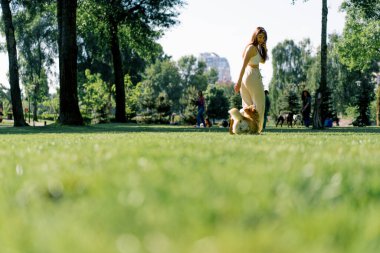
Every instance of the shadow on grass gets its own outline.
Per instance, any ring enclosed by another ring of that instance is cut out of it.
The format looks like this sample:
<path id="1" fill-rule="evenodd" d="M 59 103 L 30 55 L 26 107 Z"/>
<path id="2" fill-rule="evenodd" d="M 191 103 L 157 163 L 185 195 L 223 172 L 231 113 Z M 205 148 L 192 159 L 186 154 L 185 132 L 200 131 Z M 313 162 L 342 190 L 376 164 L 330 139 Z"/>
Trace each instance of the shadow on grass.
<path id="1" fill-rule="evenodd" d="M 111 123 L 110 123 L 108 124 L 102 124 L 87 126 L 70 126 L 52 125 L 36 127 L 20 127 L 0 126 L 0 135 L 11 134 L 31 134 L 50 133 L 54 134 L 65 133 L 84 133 L 82 134 L 91 133 L 127 133 L 148 132 L 152 133 L 156 132 L 159 133 L 182 132 L 219 132 L 228 134 L 228 128 L 220 128 L 216 127 L 208 128 L 195 128 L 191 126 L 152 125 Z M 282 133 L 287 134 L 287 133 L 326 134 L 369 134 L 367 133 L 376 134 L 380 133 L 380 127 L 339 127 L 329 128 L 322 130 L 315 130 L 311 128 L 298 127 L 292 128 L 285 127 L 279 128 L 273 127 L 269 127 L 264 131 L 267 133 Z"/>
<path id="2" fill-rule="evenodd" d="M 53 125 L 33 127 L 18 127 L 0 126 L 0 135 L 7 134 L 31 134 L 50 133 L 54 134 L 61 133 L 84 133 L 82 134 L 91 133 L 126 133 L 149 132 L 166 133 L 175 132 L 224 132 L 228 133 L 228 128 L 219 128 L 215 127 L 209 128 L 197 128 L 190 126 L 183 126 L 161 125 L 145 125 L 141 124 L 121 123 L 110 123 L 106 124 L 101 124 L 86 126 L 69 126 Z"/>
<path id="3" fill-rule="evenodd" d="M 372 126 L 374 127 L 339 127 L 325 128 L 321 130 L 317 130 L 310 127 L 311 128 L 301 127 L 295 127 L 291 128 L 285 127 L 270 127 L 264 131 L 267 131 L 265 132 L 278 133 L 308 133 L 319 134 L 317 133 L 326 134 L 370 134 L 368 133 L 375 134 L 380 134 L 380 127 L 376 127 Z"/>

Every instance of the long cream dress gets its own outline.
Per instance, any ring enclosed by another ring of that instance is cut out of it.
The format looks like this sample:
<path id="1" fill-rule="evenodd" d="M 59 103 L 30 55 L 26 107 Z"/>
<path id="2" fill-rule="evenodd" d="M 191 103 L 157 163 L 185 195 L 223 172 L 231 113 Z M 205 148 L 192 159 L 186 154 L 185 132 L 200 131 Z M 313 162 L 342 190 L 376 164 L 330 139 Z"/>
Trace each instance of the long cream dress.
<path id="1" fill-rule="evenodd" d="M 242 99 L 242 104 L 243 108 L 251 105 L 255 105 L 258 112 L 260 121 L 259 124 L 259 134 L 263 128 L 264 118 L 265 104 L 265 100 L 264 87 L 262 81 L 262 77 L 259 68 L 250 66 L 250 65 L 254 65 L 258 66 L 260 62 L 261 58 L 260 54 L 258 53 L 250 59 L 245 71 L 242 81 L 240 92 Z"/>

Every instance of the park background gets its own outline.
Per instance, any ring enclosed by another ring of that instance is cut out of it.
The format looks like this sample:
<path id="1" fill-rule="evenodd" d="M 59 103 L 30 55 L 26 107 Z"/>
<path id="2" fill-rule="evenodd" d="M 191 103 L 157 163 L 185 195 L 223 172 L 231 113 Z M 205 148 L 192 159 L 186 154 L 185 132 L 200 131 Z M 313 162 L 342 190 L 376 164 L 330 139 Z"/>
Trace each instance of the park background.
<path id="1" fill-rule="evenodd" d="M 313 96 L 319 85 L 320 76 L 319 69 L 321 33 L 321 1 L 268 1 L 264 3 L 240 1 L 231 6 L 228 1 L 211 1 L 205 2 L 193 0 L 178 8 L 174 25 L 170 23 L 169 28 L 153 28 L 149 37 L 134 36 L 130 27 L 123 25 L 120 39 L 123 64 L 120 68 L 125 75 L 118 87 L 113 76 L 112 56 L 106 49 L 107 37 L 100 37 L 97 44 L 95 38 L 105 33 L 100 25 L 95 29 L 93 23 L 88 22 L 82 10 L 86 5 L 86 0 L 79 4 L 78 21 L 78 31 L 80 50 L 78 82 L 79 108 L 87 123 L 106 122 L 112 121 L 118 111 L 125 111 L 121 121 L 153 123 L 168 123 L 176 114 L 175 123 L 195 124 L 196 107 L 193 102 L 196 98 L 197 89 L 206 92 L 207 110 L 205 117 L 219 121 L 228 118 L 228 108 L 240 106 L 240 97 L 233 94 L 232 86 L 237 79 L 242 63 L 242 51 L 257 25 L 266 27 L 268 34 L 269 60 L 260 67 L 265 88 L 269 89 L 272 103 L 270 114 L 272 125 L 280 115 L 300 113 L 302 103 L 300 96 L 302 90 L 307 89 Z M 369 53 L 364 62 L 358 59 L 355 66 L 352 59 L 362 50 L 351 48 L 350 40 L 359 40 L 367 31 L 366 22 L 373 24 L 374 37 L 355 46 L 362 48 L 364 43 L 376 48 L 378 24 L 370 18 L 353 34 L 348 32 L 352 24 L 360 21 L 345 16 L 350 8 L 342 8 L 344 1 L 328 1 L 327 39 L 329 48 L 327 92 L 325 96 L 326 118 L 343 119 L 344 125 L 352 124 L 367 125 L 376 124 L 376 87 L 379 81 L 377 53 Z M 44 7 L 40 10 L 45 14 L 24 20 L 22 11 L 15 15 L 15 25 L 24 26 L 23 22 L 31 22 L 18 36 L 19 42 L 18 46 L 20 62 L 20 78 L 23 108 L 29 123 L 41 124 L 41 120 L 50 122 L 58 120 L 59 102 L 57 91 L 59 87 L 58 53 L 55 42 L 54 11 L 51 7 Z M 206 52 L 215 53 L 229 60 L 232 80 L 218 80 L 216 71 L 200 61 L 199 55 Z M 1 93 L 5 115 L 11 110 L 9 84 L 7 77 L 7 57 L 5 43 L 0 58 L 3 67 L 0 72 Z M 120 85 L 125 91 L 125 102 L 116 99 L 120 93 Z M 33 61 L 41 48 L 43 53 L 40 62 Z M 39 73 L 29 69 L 42 69 Z M 99 33 L 91 35 L 92 29 Z M 36 42 L 27 42 L 30 37 Z M 105 49 L 98 52 L 99 47 Z M 91 14 L 96 18 L 96 12 Z"/>
<path id="2" fill-rule="evenodd" d="M 208 101 L 208 116 L 218 118 L 228 117 L 226 110 L 241 103 L 239 97 L 232 93 L 232 83 L 216 82 L 217 72 L 208 69 L 193 55 L 169 57 L 158 42 L 169 37 L 162 37 L 167 27 L 180 32 L 181 23 L 173 27 L 173 21 L 195 3 L 188 0 L 188 7 L 179 8 L 181 1 L 143 1 L 146 5 L 129 6 L 139 1 L 78 0 L 78 10 L 72 0 L 20 1 L 2 2 L 2 26 L 12 13 L 18 48 L 19 71 L 12 71 L 10 77 L 20 76 L 20 84 L 11 78 L 11 87 L 21 86 L 23 92 L 11 102 L 20 101 L 10 110 L 8 86 L 4 83 L 0 93 L 5 116 L 14 116 L 15 120 L 4 120 L 0 125 L 0 225 L 0 251 L 5 253 L 24 252 L 68 252 L 169 253 L 174 252 L 197 253 L 272 252 L 327 253 L 377 253 L 380 246 L 380 220 L 378 216 L 380 193 L 379 127 L 373 125 L 376 121 L 376 96 L 380 41 L 379 0 L 343 0 L 345 17 L 343 33 L 328 37 L 327 80 L 326 112 L 361 120 L 360 126 L 317 128 L 268 126 L 262 135 L 230 135 L 224 127 L 192 128 L 196 108 L 192 101 L 198 89 L 204 90 Z M 310 32 L 299 38 L 285 37 L 271 45 L 272 78 L 265 81 L 271 91 L 273 115 L 299 108 L 299 91 L 306 88 L 315 94 L 321 74 L 318 42 L 304 40 Z M 285 12 L 306 7 L 318 1 L 275 1 Z M 252 24 L 239 35 L 236 60 L 240 61 L 241 49 L 257 23 Z M 58 68 L 67 75 L 50 79 L 55 59 L 70 56 Z M 242 10 L 253 2 L 255 7 L 263 4 L 258 1 L 236 1 L 243 5 L 231 17 L 237 20 Z M 77 29 L 78 37 L 57 36 L 57 10 L 59 14 L 58 30 L 70 35 Z M 316 22 L 309 30 L 318 30 L 321 10 L 314 9 Z M 47 126 L 28 127 L 29 116 L 36 117 L 31 123 L 49 122 Z M 166 17 L 160 10 L 174 10 L 171 2 L 181 12 Z M 177 125 L 168 125 L 168 117 L 177 111 Z M 118 33 L 110 33 L 110 27 L 118 22 Z M 72 13 L 78 13 L 77 23 L 73 25 Z M 77 80 L 70 74 L 73 69 L 78 69 Z M 48 93 L 51 87 L 59 88 L 58 93 Z M 111 61 L 121 55 L 122 64 Z M 194 34 L 191 44 L 201 39 Z M 296 12 L 301 21 L 314 15 L 304 17 Z M 64 50 L 58 53 L 57 40 Z M 120 54 L 115 43 L 118 36 Z M 24 108 L 32 108 L 25 114 Z"/>

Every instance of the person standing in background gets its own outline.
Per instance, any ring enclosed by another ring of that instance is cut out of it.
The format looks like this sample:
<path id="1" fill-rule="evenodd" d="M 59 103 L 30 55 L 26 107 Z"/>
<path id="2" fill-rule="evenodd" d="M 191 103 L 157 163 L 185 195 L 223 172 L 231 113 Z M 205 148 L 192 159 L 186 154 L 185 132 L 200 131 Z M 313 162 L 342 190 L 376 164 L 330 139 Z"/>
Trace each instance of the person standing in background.
<path id="1" fill-rule="evenodd" d="M 311 97 L 310 93 L 306 90 L 304 90 L 301 97 L 303 106 L 301 111 L 303 119 L 304 125 L 307 127 L 309 127 L 311 122 L 310 122 L 311 104 Z"/>
<path id="2" fill-rule="evenodd" d="M 268 116 L 270 109 L 271 104 L 269 96 L 269 91 L 267 90 L 264 91 L 265 95 L 265 103 L 264 120 L 263 129 L 267 128 L 266 127 L 266 125 L 268 118 Z"/>
<path id="3" fill-rule="evenodd" d="M 197 104 L 198 108 L 197 119 L 197 123 L 196 127 L 200 127 L 202 122 L 204 128 L 206 125 L 203 114 L 204 114 L 205 110 L 205 99 L 203 95 L 202 91 L 198 91 L 198 95 Z"/>

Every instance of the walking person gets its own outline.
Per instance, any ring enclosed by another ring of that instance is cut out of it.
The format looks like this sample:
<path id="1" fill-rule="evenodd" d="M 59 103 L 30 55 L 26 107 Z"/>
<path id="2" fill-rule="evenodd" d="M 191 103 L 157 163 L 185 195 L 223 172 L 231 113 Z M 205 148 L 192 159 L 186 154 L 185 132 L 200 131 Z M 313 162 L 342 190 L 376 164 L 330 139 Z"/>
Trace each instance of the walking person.
<path id="1" fill-rule="evenodd" d="M 269 96 L 269 91 L 267 90 L 264 91 L 265 95 L 265 103 L 264 120 L 263 129 L 267 128 L 266 127 L 266 125 L 268 118 L 268 116 L 270 109 L 271 104 Z"/>
<path id="2" fill-rule="evenodd" d="M 240 92 L 242 99 L 242 107 L 245 108 L 251 105 L 255 105 L 256 110 L 259 114 L 259 126 L 258 133 L 261 133 L 264 124 L 265 102 L 264 87 L 262 81 L 262 77 L 260 73 L 259 67 L 259 63 L 264 63 L 268 59 L 266 43 L 267 39 L 267 33 L 263 27 L 257 27 L 253 35 L 249 44 L 245 48 L 243 55 L 243 63 L 238 80 L 234 87 L 236 93 Z"/>
<path id="3" fill-rule="evenodd" d="M 198 91 L 197 105 L 198 107 L 197 119 L 197 123 L 196 127 L 200 127 L 202 122 L 204 128 L 206 125 L 203 114 L 204 114 L 205 110 L 205 99 L 203 95 L 202 91 Z"/>
<path id="4" fill-rule="evenodd" d="M 311 122 L 310 122 L 311 104 L 311 97 L 310 93 L 306 90 L 304 90 L 301 97 L 303 106 L 301 111 L 305 127 L 309 127 Z"/>

